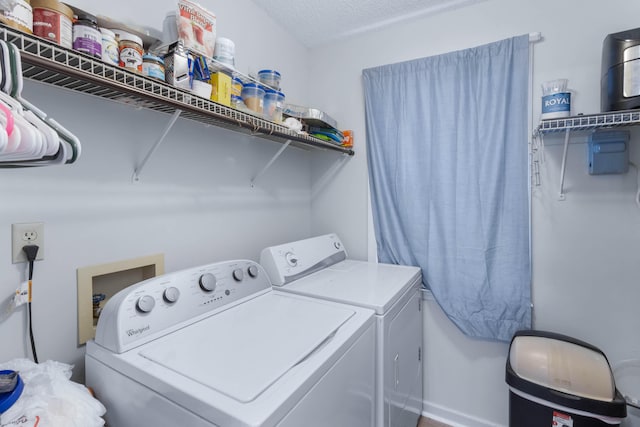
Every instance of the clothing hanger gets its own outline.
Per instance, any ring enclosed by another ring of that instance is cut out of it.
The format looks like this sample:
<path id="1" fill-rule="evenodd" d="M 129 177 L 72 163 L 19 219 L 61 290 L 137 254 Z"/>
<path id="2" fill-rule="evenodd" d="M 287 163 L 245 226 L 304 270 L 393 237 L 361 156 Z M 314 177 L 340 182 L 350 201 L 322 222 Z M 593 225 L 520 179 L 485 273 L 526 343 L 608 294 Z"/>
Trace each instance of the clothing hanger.
<path id="1" fill-rule="evenodd" d="M 12 68 L 16 72 L 12 75 L 15 82 L 15 98 L 23 105 L 25 109 L 31 112 L 42 121 L 57 133 L 58 137 L 68 144 L 72 151 L 71 156 L 66 163 L 74 163 L 81 154 L 81 145 L 78 138 L 52 118 L 48 117 L 46 113 L 36 107 L 24 98 L 21 93 L 23 85 L 23 81 L 21 61 L 21 57 L 18 48 L 11 43 L 7 43 L 12 53 L 11 58 L 13 58 L 13 64 Z"/>
<path id="2" fill-rule="evenodd" d="M 6 145 L 0 154 L 0 166 L 5 167 L 16 161 L 30 161 L 41 158 L 43 143 L 42 135 L 22 116 L 23 111 L 21 106 L 15 100 L 8 96 L 4 92 L 0 92 L 0 108 L 5 109 L 10 113 L 13 122 L 10 120 L 6 121 L 8 141 Z M 6 46 L 0 43 L 0 87 L 10 90 L 9 82 L 13 81 L 10 70 L 6 67 L 9 62 Z M 8 133 L 10 124 L 13 124 L 13 129 Z"/>
<path id="3" fill-rule="evenodd" d="M 9 83 L 13 81 L 10 68 L 6 66 L 10 63 L 9 52 L 5 43 L 0 40 L 0 63 L 3 76 L 5 76 L 3 89 L 0 93 L 0 100 L 7 106 L 11 108 L 14 119 L 14 129 L 9 139 L 9 143 L 2 157 L 2 161 L 17 160 L 25 160 L 40 159 L 42 149 L 43 141 L 41 133 L 28 121 L 24 118 L 22 107 L 14 98 L 8 96 L 5 90 L 11 90 Z"/>
<path id="4" fill-rule="evenodd" d="M 8 141 L 9 136 L 13 133 L 14 125 L 14 121 L 13 114 L 10 109 L 6 106 L 0 102 L 0 111 L 5 115 L 0 117 L 0 121 L 4 127 L 0 127 L 0 154 L 7 147 Z"/>
<path id="5" fill-rule="evenodd" d="M 42 133 L 44 140 L 43 148 L 40 157 L 57 154 L 60 143 L 58 134 L 46 123 L 29 110 L 27 109 L 23 111 L 25 119 L 31 123 Z M 11 96 L 20 102 L 23 83 L 22 71 L 19 51 L 12 43 L 8 43 L 10 60 L 12 75 L 12 81 Z M 24 109 L 24 104 L 22 103 Z"/>
<path id="6" fill-rule="evenodd" d="M 8 105 L 13 115 L 15 135 L 11 135 L 5 149 L 0 152 L 0 167 L 18 167 L 39 166 L 68 163 L 74 162 L 78 157 L 80 144 L 76 137 L 56 122 L 46 117 L 46 114 L 21 97 L 21 93 L 23 85 L 21 61 L 19 50 L 12 44 L 0 40 L 0 101 Z M 0 141 L 3 135 L 0 131 Z"/>

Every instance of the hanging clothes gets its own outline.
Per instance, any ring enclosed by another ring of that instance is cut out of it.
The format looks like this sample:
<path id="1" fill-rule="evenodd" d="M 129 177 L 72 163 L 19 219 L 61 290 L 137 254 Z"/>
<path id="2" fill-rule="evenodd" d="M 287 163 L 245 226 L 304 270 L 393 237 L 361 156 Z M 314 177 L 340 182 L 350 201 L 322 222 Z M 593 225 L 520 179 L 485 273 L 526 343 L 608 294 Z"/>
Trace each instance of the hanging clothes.
<path id="1" fill-rule="evenodd" d="M 529 222 L 527 120 L 529 61 L 529 36 L 525 35 L 474 48 L 411 61 L 363 70 L 371 196 L 379 262 L 414 265 L 422 267 L 425 287 L 429 288 L 449 318 L 468 336 L 509 341 L 516 330 L 530 327 L 531 319 Z"/>

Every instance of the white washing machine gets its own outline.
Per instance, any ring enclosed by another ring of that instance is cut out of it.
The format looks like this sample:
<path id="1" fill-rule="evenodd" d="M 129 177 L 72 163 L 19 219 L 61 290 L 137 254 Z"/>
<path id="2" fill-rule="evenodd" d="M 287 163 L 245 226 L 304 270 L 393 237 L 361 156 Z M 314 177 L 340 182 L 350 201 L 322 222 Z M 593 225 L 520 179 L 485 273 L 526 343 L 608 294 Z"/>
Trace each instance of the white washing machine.
<path id="1" fill-rule="evenodd" d="M 86 344 L 86 381 L 107 408 L 106 419 L 110 427 L 152 426 L 157 427 L 249 427 L 351 426 L 370 427 L 374 421 L 374 375 L 375 321 L 371 310 L 275 291 L 263 268 L 253 261 L 242 260 L 222 262 L 156 277 L 124 289 L 109 300 L 99 319 L 95 339 Z"/>
<path id="2" fill-rule="evenodd" d="M 339 238 L 334 234 L 330 234 L 267 248 L 262 251 L 260 262 L 277 288 L 283 291 L 373 309 L 376 319 L 376 427 L 415 427 L 422 411 L 422 334 L 423 324 L 421 308 L 421 271 L 418 267 L 371 263 L 346 259 L 347 254 Z"/>

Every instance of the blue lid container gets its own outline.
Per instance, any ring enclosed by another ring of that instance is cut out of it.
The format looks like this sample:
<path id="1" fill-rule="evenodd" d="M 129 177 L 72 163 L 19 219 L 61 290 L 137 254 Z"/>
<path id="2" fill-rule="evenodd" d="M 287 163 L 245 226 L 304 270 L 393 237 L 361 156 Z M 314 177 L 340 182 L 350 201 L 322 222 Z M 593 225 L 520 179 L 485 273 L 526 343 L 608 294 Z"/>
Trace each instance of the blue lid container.
<path id="1" fill-rule="evenodd" d="M 275 89 L 279 89 L 280 87 L 281 76 L 279 72 L 275 70 L 270 70 L 266 69 L 258 71 L 258 80 L 262 83 L 270 87 Z"/>
<path id="2" fill-rule="evenodd" d="M 243 101 L 248 108 L 253 111 L 262 115 L 263 111 L 263 102 L 265 94 L 265 90 L 261 88 L 259 84 L 253 83 L 248 83 L 243 86 L 242 93 L 242 97 Z"/>
<path id="3" fill-rule="evenodd" d="M 263 110 L 264 116 L 267 120 L 271 120 L 280 123 L 282 119 L 283 104 L 285 97 L 284 93 L 277 91 L 273 89 L 268 89 L 265 91 L 264 102 L 264 106 Z"/>
<path id="4" fill-rule="evenodd" d="M 5 393 L 0 393 L 0 414 L 5 412 L 18 400 L 22 393 L 24 388 L 24 384 L 22 380 L 18 374 L 17 378 L 17 382 L 13 390 L 9 392 Z M 10 374 L 15 371 L 8 371 L 4 370 L 0 372 L 0 374 Z"/>

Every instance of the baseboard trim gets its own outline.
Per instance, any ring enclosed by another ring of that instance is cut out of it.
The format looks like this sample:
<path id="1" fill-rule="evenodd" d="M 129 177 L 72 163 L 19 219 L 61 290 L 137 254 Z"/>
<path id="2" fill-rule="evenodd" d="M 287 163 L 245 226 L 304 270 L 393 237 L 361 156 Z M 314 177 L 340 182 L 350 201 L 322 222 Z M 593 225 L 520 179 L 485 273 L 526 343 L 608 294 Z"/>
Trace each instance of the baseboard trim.
<path id="1" fill-rule="evenodd" d="M 422 415 L 433 420 L 447 424 L 453 427 L 507 427 L 500 424 L 492 422 L 468 415 L 450 408 L 429 402 L 423 402 L 423 410 Z"/>

